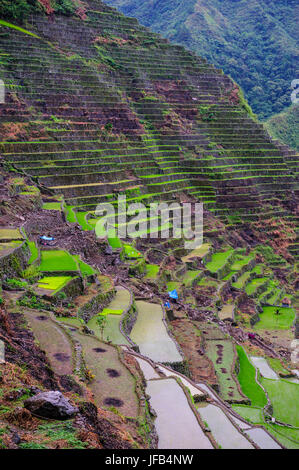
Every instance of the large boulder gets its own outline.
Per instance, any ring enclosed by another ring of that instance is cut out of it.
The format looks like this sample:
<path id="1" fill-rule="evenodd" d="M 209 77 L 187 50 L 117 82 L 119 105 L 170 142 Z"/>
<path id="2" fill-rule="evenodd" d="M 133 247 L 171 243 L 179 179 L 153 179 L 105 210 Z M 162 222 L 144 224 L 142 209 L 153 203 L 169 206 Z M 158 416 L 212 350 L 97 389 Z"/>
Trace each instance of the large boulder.
<path id="1" fill-rule="evenodd" d="M 30 411 L 31 413 L 40 417 L 45 418 L 60 420 L 64 420 L 72 418 L 78 411 L 61 392 L 57 391 L 49 391 L 40 393 L 28 399 L 24 403 L 24 407 Z"/>

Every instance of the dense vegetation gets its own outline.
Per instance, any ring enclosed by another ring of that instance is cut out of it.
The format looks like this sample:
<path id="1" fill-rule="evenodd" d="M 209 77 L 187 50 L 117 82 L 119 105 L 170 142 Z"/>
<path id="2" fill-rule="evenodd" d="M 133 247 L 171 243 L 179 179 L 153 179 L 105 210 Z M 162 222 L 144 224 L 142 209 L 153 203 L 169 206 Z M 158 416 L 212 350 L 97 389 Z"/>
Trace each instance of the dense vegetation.
<path id="1" fill-rule="evenodd" d="M 80 2 L 73 0 L 13 0 L 15 1 L 7 0 L 2 0 L 0 6 L 0 17 L 5 19 L 16 20 L 21 22 L 25 20 L 30 14 L 40 12 L 44 12 L 48 14 L 55 12 L 59 14 L 70 15 L 74 14 L 80 6 Z"/>
<path id="2" fill-rule="evenodd" d="M 294 0 L 285 1 L 255 0 L 156 0 L 150 2 L 146 0 L 107 0 L 107 3 L 118 8 L 127 15 L 136 17 L 144 24 L 161 33 L 172 41 L 185 45 L 221 68 L 232 76 L 242 87 L 254 111 L 263 119 L 280 112 L 285 108 L 290 105 L 291 81 L 296 78 L 296 69 L 298 69 L 298 41 L 296 37 L 296 10 L 298 13 L 298 3 Z"/>
<path id="3" fill-rule="evenodd" d="M 266 122 L 266 127 L 269 132 L 273 137 L 278 138 L 282 142 L 287 145 L 293 148 L 299 150 L 299 105 L 293 105 L 280 113 L 270 118 Z"/>

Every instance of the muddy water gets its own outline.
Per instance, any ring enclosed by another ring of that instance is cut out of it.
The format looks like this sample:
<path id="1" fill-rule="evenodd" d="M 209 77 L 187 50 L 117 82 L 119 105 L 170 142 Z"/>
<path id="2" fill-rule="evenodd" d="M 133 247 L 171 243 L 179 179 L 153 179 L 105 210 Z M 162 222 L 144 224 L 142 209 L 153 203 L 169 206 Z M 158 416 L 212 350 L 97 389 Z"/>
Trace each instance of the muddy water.
<path id="1" fill-rule="evenodd" d="M 277 380 L 280 378 L 279 377 L 275 372 L 269 365 L 265 358 L 259 357 L 255 357 L 251 356 L 250 358 L 255 367 L 258 368 L 261 374 L 264 378 Z"/>
<path id="2" fill-rule="evenodd" d="M 158 449 L 211 449 L 213 448 L 211 443 L 202 430 L 194 414 L 182 389 L 174 378 L 168 378 L 160 380 L 152 380 L 148 381 L 146 391 L 151 397 L 150 401 L 151 405 L 158 415 L 155 422 L 156 429 L 159 437 Z"/>
<path id="3" fill-rule="evenodd" d="M 248 434 L 253 441 L 262 449 L 281 449 L 281 446 L 273 439 L 272 438 L 266 431 L 260 428 L 254 428 L 245 432 Z"/>
<path id="4" fill-rule="evenodd" d="M 207 405 L 207 406 L 198 408 L 198 411 L 201 417 L 208 425 L 212 432 L 213 436 L 219 445 L 224 449 L 254 449 L 253 445 L 244 437 L 230 421 L 223 411 L 218 407 L 214 405 Z"/>
<path id="5" fill-rule="evenodd" d="M 142 301 L 137 301 L 136 304 L 138 312 L 138 317 L 130 335 L 132 340 L 139 346 L 141 354 L 148 357 L 154 361 L 159 362 L 181 362 L 183 359 L 178 351 L 174 342 L 168 334 L 163 321 L 163 314 L 162 307 L 158 304 L 153 304 Z"/>

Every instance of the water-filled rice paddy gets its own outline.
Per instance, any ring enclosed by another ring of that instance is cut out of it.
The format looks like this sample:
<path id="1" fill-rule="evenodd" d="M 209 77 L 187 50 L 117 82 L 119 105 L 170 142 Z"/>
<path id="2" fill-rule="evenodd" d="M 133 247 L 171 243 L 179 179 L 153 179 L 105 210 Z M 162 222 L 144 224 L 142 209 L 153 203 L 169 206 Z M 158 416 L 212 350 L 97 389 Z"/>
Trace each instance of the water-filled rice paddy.
<path id="1" fill-rule="evenodd" d="M 250 358 L 255 367 L 258 368 L 262 376 L 266 378 L 271 379 L 277 380 L 280 378 L 279 377 L 276 373 L 269 365 L 266 359 L 261 357 L 253 357 L 253 356 Z"/>
<path id="2" fill-rule="evenodd" d="M 181 362 L 182 358 L 176 347 L 174 342 L 167 333 L 166 327 L 163 321 L 163 311 L 161 305 L 141 301 L 137 301 L 136 304 L 138 312 L 138 316 L 130 336 L 133 341 L 139 346 L 141 354 L 142 354 L 157 362 Z"/>
<path id="3" fill-rule="evenodd" d="M 207 423 L 215 439 L 220 446 L 224 449 L 252 449 L 253 447 L 251 443 L 245 438 L 231 422 L 226 415 L 222 409 L 214 405 L 210 404 L 209 405 L 198 408 L 198 411 L 203 420 Z"/>
<path id="4" fill-rule="evenodd" d="M 152 380 L 148 381 L 146 390 L 150 397 L 150 401 L 151 405 L 157 414 L 155 425 L 159 438 L 158 449 L 211 449 L 213 448 L 211 443 L 202 430 L 196 418 L 180 385 L 172 378 L 159 380 Z"/>
<path id="5" fill-rule="evenodd" d="M 254 429 L 246 430 L 245 433 L 262 449 L 281 449 L 281 447 L 264 429 L 260 428 L 252 428 Z"/>
<path id="6" fill-rule="evenodd" d="M 123 313 L 127 311 L 130 305 L 131 298 L 130 293 L 128 290 L 122 287 L 117 287 L 115 297 L 110 303 L 101 313 L 101 315 L 105 316 L 105 323 L 103 331 L 103 336 L 97 321 L 98 316 L 94 316 L 88 323 L 88 327 L 92 329 L 95 333 L 97 337 L 106 341 L 110 341 L 114 344 L 119 344 L 129 345 L 128 341 L 122 333 L 121 334 L 120 327 L 121 317 Z"/>

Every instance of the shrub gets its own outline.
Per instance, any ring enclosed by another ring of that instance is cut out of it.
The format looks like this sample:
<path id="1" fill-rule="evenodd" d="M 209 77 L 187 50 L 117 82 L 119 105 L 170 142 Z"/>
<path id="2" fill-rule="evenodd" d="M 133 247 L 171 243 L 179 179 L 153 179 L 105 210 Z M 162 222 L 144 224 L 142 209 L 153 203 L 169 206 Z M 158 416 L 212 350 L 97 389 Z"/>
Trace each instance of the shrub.
<path id="1" fill-rule="evenodd" d="M 0 4 L 0 18 L 5 19 L 15 20 L 21 22 L 28 17 L 29 14 L 35 10 L 39 10 L 39 7 L 36 0 L 14 0 L 13 2 L 10 0 L 2 0 Z"/>
<path id="2" fill-rule="evenodd" d="M 13 288 L 26 288 L 28 284 L 26 283 L 28 282 L 18 280 L 16 279 L 7 279 L 6 282 L 7 285 Z"/>

